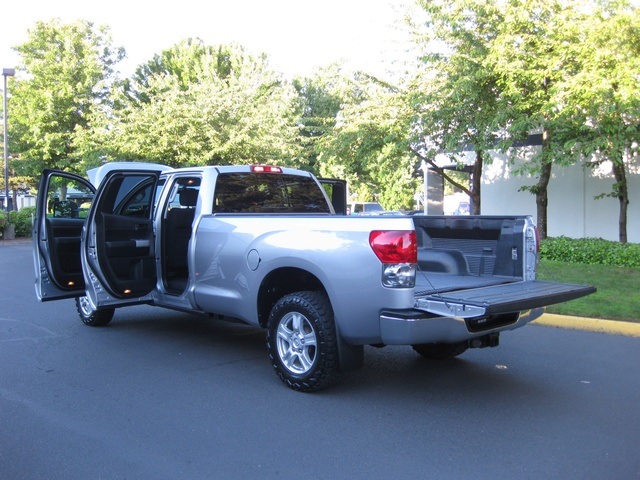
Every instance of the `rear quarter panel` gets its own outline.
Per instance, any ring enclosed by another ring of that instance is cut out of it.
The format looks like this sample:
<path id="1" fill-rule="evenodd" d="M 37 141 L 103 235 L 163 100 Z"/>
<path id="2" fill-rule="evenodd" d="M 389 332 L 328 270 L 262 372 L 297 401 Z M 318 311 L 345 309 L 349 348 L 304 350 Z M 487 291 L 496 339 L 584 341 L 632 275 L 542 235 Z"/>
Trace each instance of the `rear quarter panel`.
<path id="1" fill-rule="evenodd" d="M 235 216 L 208 215 L 201 218 L 197 228 L 194 256 L 196 279 L 194 297 L 196 302 L 204 311 L 232 316 L 254 325 L 258 325 L 257 306 L 258 292 L 263 281 L 270 272 L 283 267 L 301 268 L 317 277 L 327 291 L 341 335 L 350 343 L 361 344 L 380 342 L 379 314 L 382 308 L 411 308 L 414 301 L 414 289 L 388 289 L 381 285 L 381 264 L 369 245 L 369 233 L 373 230 L 413 230 L 411 218 L 399 217 L 382 218 L 378 217 L 240 215 Z"/>

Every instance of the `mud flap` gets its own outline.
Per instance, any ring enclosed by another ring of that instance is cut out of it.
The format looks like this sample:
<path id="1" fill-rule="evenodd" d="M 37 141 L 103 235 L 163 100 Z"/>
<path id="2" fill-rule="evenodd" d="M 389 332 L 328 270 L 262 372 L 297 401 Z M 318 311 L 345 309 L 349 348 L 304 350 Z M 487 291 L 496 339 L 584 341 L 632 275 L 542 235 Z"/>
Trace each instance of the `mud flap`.
<path id="1" fill-rule="evenodd" d="M 340 372 L 346 372 L 360 369 L 363 367 L 364 359 L 364 347 L 361 345 L 351 345 L 346 343 L 336 325 L 336 331 L 339 359 Z"/>

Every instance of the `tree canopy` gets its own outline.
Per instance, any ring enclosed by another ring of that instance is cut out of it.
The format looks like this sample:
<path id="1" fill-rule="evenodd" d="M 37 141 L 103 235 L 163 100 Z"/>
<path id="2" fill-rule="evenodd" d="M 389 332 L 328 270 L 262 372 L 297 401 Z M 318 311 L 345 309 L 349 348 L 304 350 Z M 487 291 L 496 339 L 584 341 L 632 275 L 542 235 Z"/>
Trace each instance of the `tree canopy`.
<path id="1" fill-rule="evenodd" d="M 145 159 L 176 166 L 275 162 L 287 165 L 296 165 L 298 161 L 297 130 L 294 103 L 295 91 L 272 71 L 263 57 L 257 58 L 247 54 L 242 47 L 235 45 L 208 47 L 198 40 L 190 40 L 180 43 L 156 56 L 149 63 L 138 68 L 132 80 L 116 86 L 113 91 L 114 106 L 103 110 L 93 118 L 92 128 L 82 141 L 85 153 L 108 159 Z"/>
<path id="2" fill-rule="evenodd" d="M 640 11 L 623 2 L 612 2 L 603 4 L 584 14 L 582 39 L 568 52 L 574 66 L 574 74 L 566 76 L 560 90 L 558 116 L 564 127 L 561 133 L 566 154 L 586 158 L 589 166 L 595 167 L 606 161 L 611 162 L 614 178 L 611 190 L 600 195 L 615 197 L 619 203 L 619 239 L 622 244 L 627 242 L 627 209 L 629 202 L 627 177 L 630 166 L 638 159 L 640 128 L 640 20 Z"/>
<path id="3" fill-rule="evenodd" d="M 638 10 L 624 1 L 516 0 L 494 3 L 477 0 L 420 0 L 428 18 L 423 40 L 428 50 L 424 58 L 426 82 L 415 93 L 421 112 L 418 133 L 428 139 L 422 149 L 429 161 L 428 144 L 456 159 L 456 151 L 472 146 L 476 153 L 473 178 L 481 175 L 483 162 L 490 161 L 488 150 L 501 150 L 526 160 L 522 171 L 537 176 L 537 183 L 527 188 L 535 195 L 538 212 L 537 225 L 544 239 L 547 229 L 548 188 L 552 165 L 564 166 L 581 161 L 594 152 L 613 162 L 617 182 L 613 194 L 624 198 L 624 169 L 619 169 L 621 152 L 629 153 L 637 134 L 637 100 L 639 92 L 638 72 Z M 535 132 L 542 132 L 542 149 L 533 156 L 526 150 L 515 148 L 516 142 Z M 469 193 L 474 201 L 479 202 L 479 183 L 474 182 Z M 622 142 L 622 131 L 629 133 Z"/>
<path id="4" fill-rule="evenodd" d="M 26 42 L 16 48 L 22 60 L 12 84 L 10 135 L 14 181 L 37 177 L 42 167 L 59 168 L 77 172 L 110 160 L 146 160 L 177 166 L 246 163 L 276 163 L 349 180 L 351 194 L 362 200 L 379 200 L 386 209 L 410 209 L 422 180 L 416 168 L 423 163 L 431 164 L 449 182 L 470 195 L 476 213 L 481 207 L 480 181 L 484 167 L 499 150 L 525 165 L 521 172 L 534 176 L 535 183 L 527 187 L 536 197 L 539 230 L 546 236 L 547 187 L 551 179 L 551 168 L 583 161 L 592 166 L 611 160 L 615 178 L 610 191 L 602 194 L 619 198 L 620 240 L 626 242 L 626 210 L 629 200 L 626 178 L 631 164 L 637 162 L 640 124 L 640 16 L 638 8 L 623 0 L 507 0 L 493 3 L 482 0 L 416 0 L 426 20 L 412 25 L 423 51 L 416 69 L 390 81 L 362 72 L 346 74 L 337 64 L 320 70 L 310 77 L 287 81 L 269 66 L 267 54 L 252 55 L 239 45 L 207 45 L 198 38 L 185 39 L 140 65 L 129 79 L 117 79 L 113 68 L 124 57 L 124 49 L 113 46 L 108 28 L 81 21 L 65 24 L 56 19 L 35 24 Z M 474 151 L 469 185 L 434 162 L 436 154 L 448 156 L 454 165 L 465 166 L 460 152 Z M 531 133 L 542 133 L 543 146 L 535 156 L 514 147 Z"/>
<path id="5" fill-rule="evenodd" d="M 497 148 L 497 143 L 504 128 L 503 120 L 509 107 L 503 100 L 495 71 L 486 67 L 492 44 L 495 39 L 496 26 L 502 21 L 503 12 L 491 2 L 459 2 L 422 1 L 421 4 L 427 14 L 427 28 L 421 38 L 425 51 L 422 60 L 426 68 L 416 76 L 415 87 L 412 92 L 417 117 L 414 140 L 416 153 L 446 179 L 470 196 L 473 212 L 478 215 L 481 210 L 481 194 L 480 189 L 483 164 L 492 162 L 491 151 Z M 448 156 L 452 164 L 461 168 L 465 167 L 462 151 L 471 149 L 475 152 L 475 159 L 471 169 L 471 187 L 460 184 L 444 171 L 435 161 L 436 154 Z"/>
<path id="6" fill-rule="evenodd" d="M 413 198 L 419 183 L 414 174 L 415 157 L 409 148 L 412 114 L 407 101 L 408 97 L 402 89 L 371 76 L 359 73 L 341 86 L 343 104 L 333 128 L 318 142 L 320 171 L 325 176 L 342 177 L 349 181 L 351 195 L 363 201 L 378 201 L 387 209 L 411 209 L 414 202 Z"/>
<path id="7" fill-rule="evenodd" d="M 93 110 L 108 101 L 109 83 L 112 79 L 114 65 L 124 57 L 124 49 L 113 48 L 108 27 L 95 27 L 92 23 L 82 20 L 67 24 L 55 19 L 48 22 L 38 22 L 29 32 L 28 41 L 14 48 L 21 54 L 22 63 L 18 68 L 23 74 L 17 76 L 11 90 L 11 152 L 18 152 L 26 172 L 35 174 L 44 167 L 77 170 L 79 156 L 74 143 L 77 134 L 88 127 Z"/>

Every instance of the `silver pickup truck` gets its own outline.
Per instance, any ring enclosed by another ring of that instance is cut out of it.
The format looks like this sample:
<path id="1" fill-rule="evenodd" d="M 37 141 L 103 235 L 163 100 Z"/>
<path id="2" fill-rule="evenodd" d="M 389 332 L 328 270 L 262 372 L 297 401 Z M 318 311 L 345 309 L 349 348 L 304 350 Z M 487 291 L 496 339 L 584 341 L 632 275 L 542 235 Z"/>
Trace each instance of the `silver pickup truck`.
<path id="1" fill-rule="evenodd" d="M 542 314 L 543 306 L 584 296 L 596 290 L 590 287 L 536 281 L 537 243 L 535 227 L 529 217 L 348 216 L 344 182 L 318 180 L 309 172 L 264 165 L 220 166 L 174 169 L 153 164 L 113 163 L 89 172 L 90 181 L 62 171 L 44 170 L 40 181 L 33 239 L 37 297 L 42 301 L 75 297 L 79 315 L 87 326 L 105 326 L 113 317 L 115 308 L 142 303 L 227 319 L 265 328 L 269 357 L 278 376 L 294 390 L 313 391 L 330 385 L 339 372 L 362 366 L 364 345 L 410 345 L 426 358 L 453 358 L 468 349 L 497 346 L 500 332 L 521 327 Z"/>

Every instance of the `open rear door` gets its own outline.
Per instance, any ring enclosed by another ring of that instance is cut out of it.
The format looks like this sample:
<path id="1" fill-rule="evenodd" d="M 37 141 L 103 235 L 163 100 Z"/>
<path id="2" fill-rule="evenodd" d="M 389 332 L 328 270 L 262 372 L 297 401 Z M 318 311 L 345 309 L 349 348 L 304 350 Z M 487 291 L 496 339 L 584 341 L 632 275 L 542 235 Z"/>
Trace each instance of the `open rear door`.
<path id="1" fill-rule="evenodd" d="M 83 296 L 85 292 L 85 285 L 81 263 L 81 236 L 95 193 L 94 187 L 87 181 L 79 176 L 56 170 L 43 170 L 39 184 L 35 218 L 33 230 L 33 254 L 36 280 L 35 284 L 36 294 L 39 300 L 44 301 Z"/>
<path id="2" fill-rule="evenodd" d="M 155 234 L 153 226 L 153 209 L 159 172 L 144 170 L 121 170 L 108 173 L 101 184 L 88 218 L 82 251 L 82 265 L 87 283 L 86 294 L 95 308 L 151 302 L 151 293 L 157 284 L 155 241 Z"/>

